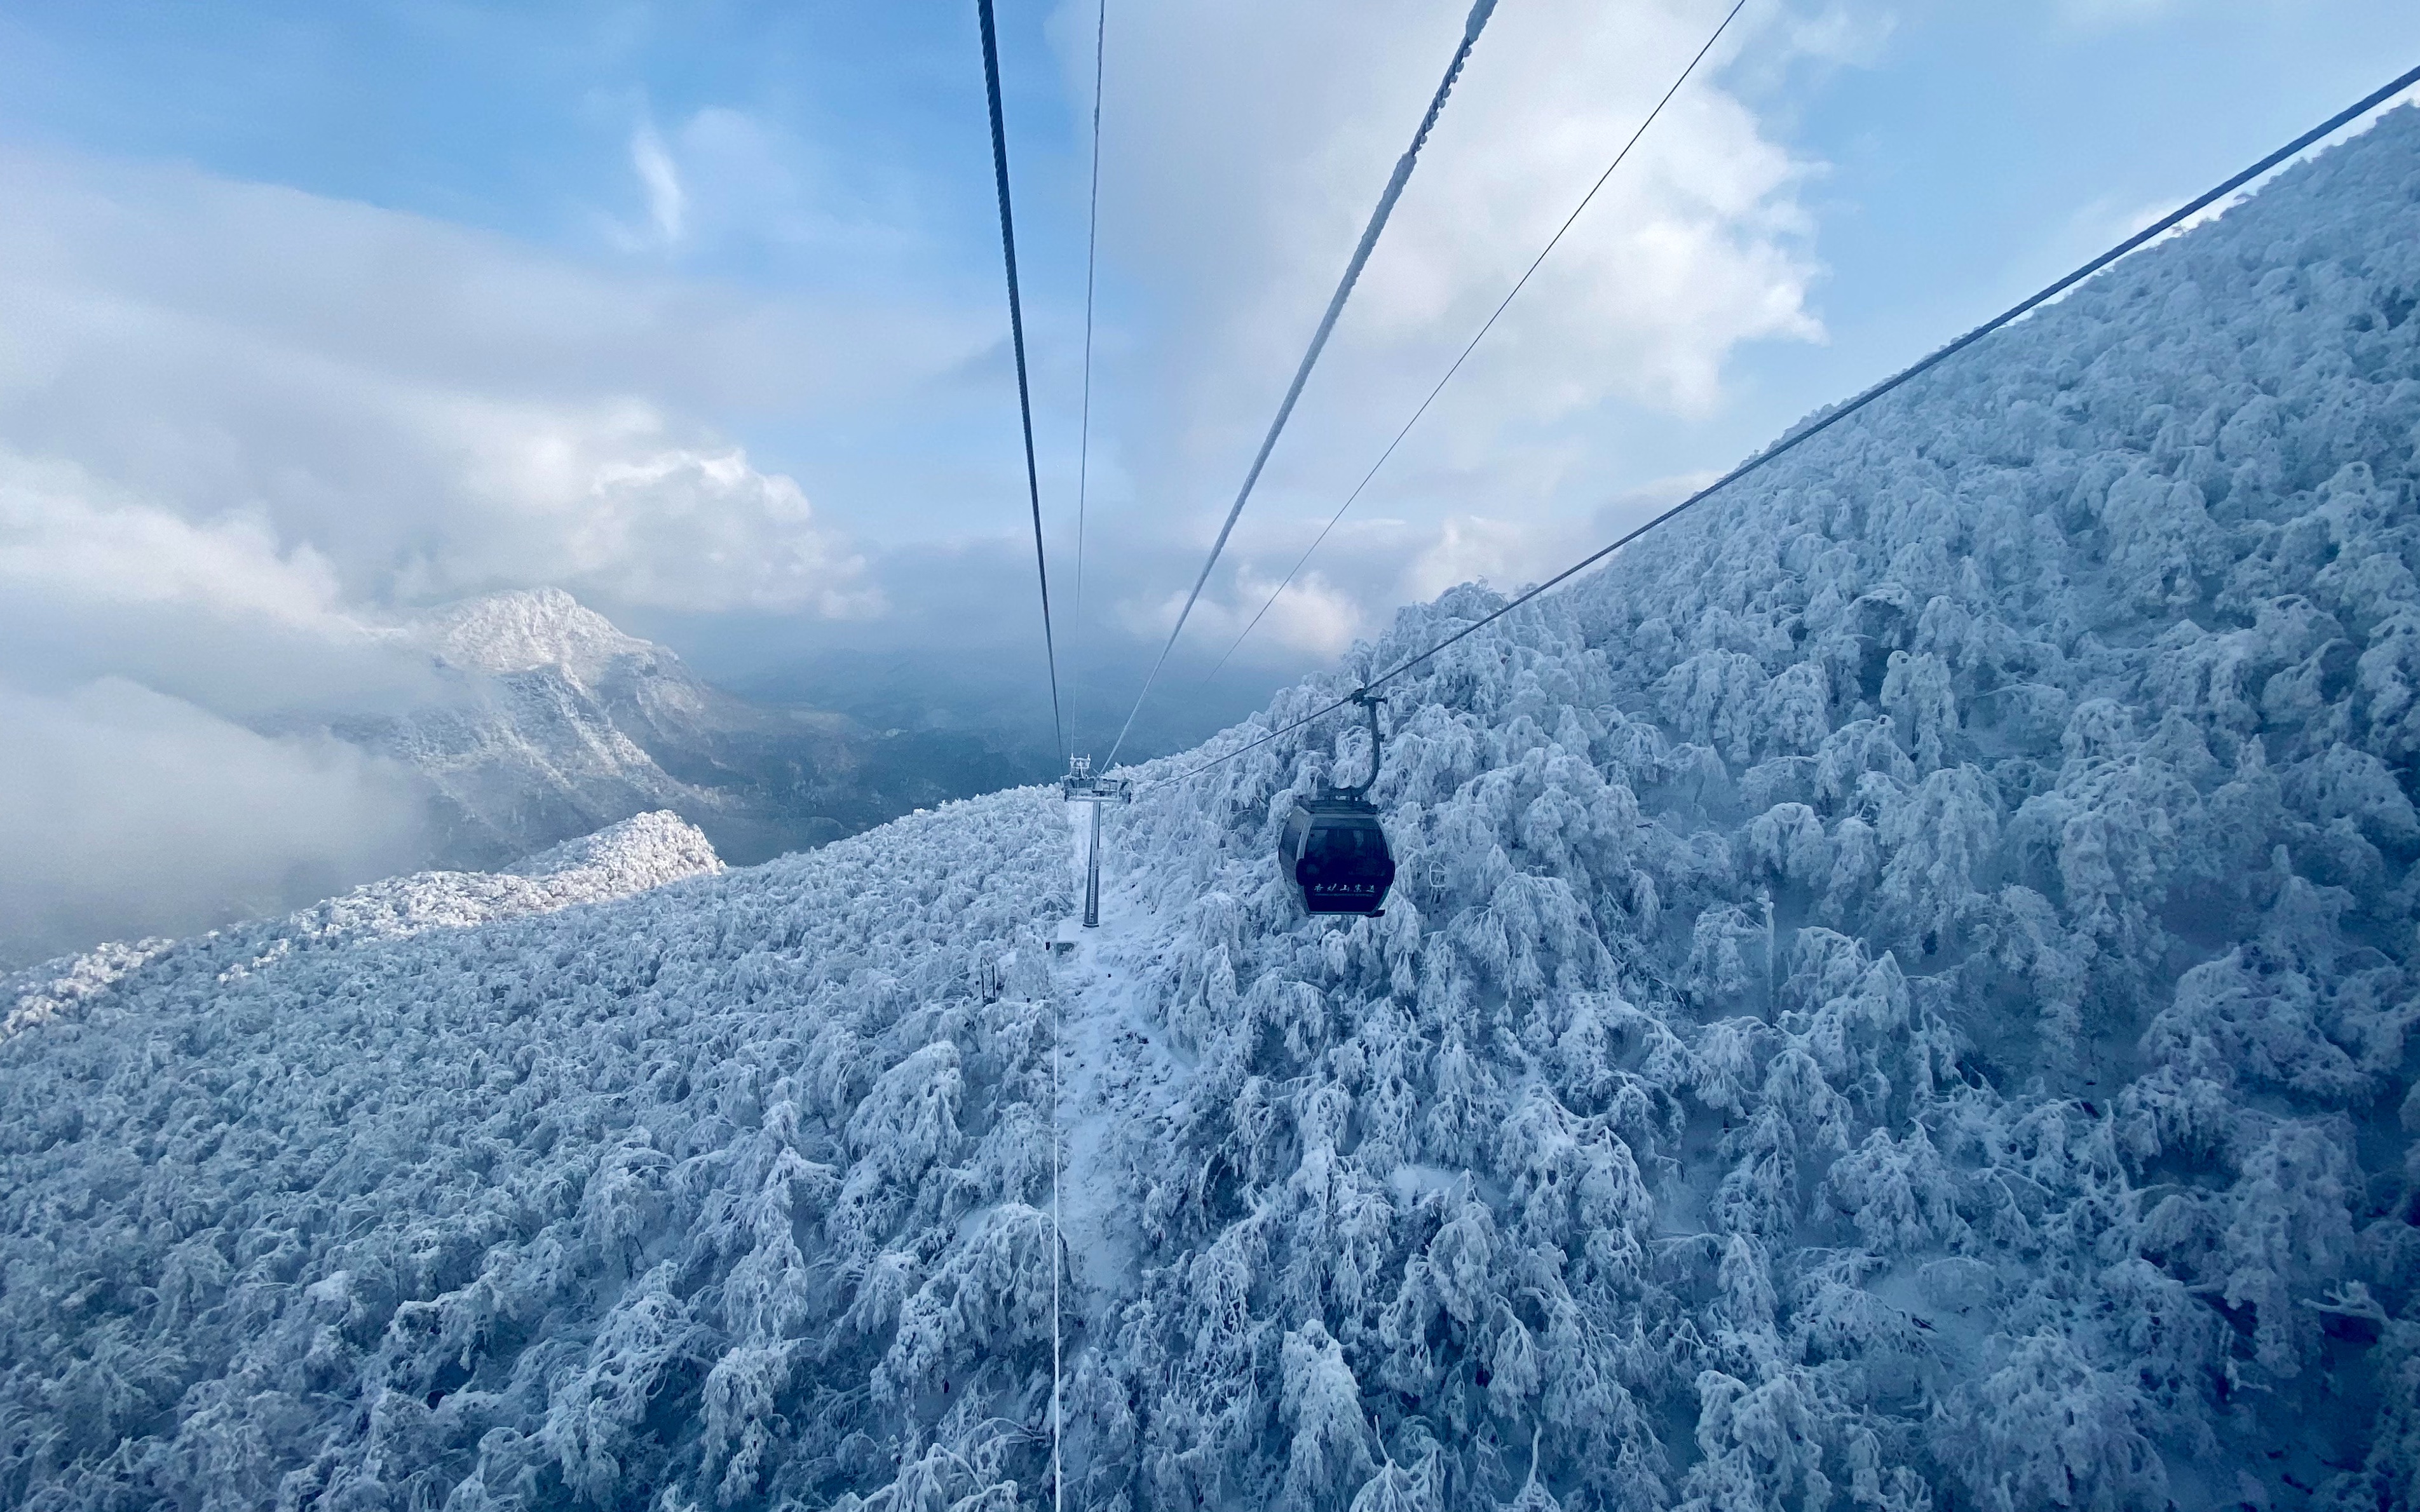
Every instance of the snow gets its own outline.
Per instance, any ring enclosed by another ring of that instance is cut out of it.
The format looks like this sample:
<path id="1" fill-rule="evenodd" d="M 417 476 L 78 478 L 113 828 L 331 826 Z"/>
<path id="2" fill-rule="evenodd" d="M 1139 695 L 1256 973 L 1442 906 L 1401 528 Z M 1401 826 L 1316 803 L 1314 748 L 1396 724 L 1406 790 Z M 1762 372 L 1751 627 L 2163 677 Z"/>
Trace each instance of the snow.
<path id="1" fill-rule="evenodd" d="M 455 667 L 496 676 L 553 667 L 593 688 L 617 657 L 670 657 L 659 646 L 625 633 L 562 590 L 550 588 L 533 591 L 507 591 L 458 602 L 423 613 L 405 629 L 408 638 Z"/>
<path id="2" fill-rule="evenodd" d="M 430 609 L 395 633 L 437 661 L 443 696 L 387 717 L 339 720 L 338 733 L 420 773 L 431 786 L 439 860 L 484 866 L 628 814 L 670 808 L 715 825 L 726 837 L 748 817 L 748 803 L 733 793 L 675 777 L 643 741 L 665 723 L 689 732 L 690 746 L 711 746 L 733 712 L 668 651 L 626 634 L 558 589 L 494 594 Z M 682 747 L 655 741 L 682 770 L 725 780 L 731 776 Z"/>
<path id="3" fill-rule="evenodd" d="M 242 926 L 208 936 L 218 950 L 254 949 L 252 956 L 221 971 L 223 982 L 302 948 L 327 947 L 357 939 L 400 939 L 432 929 L 458 929 L 625 897 L 683 878 L 718 872 L 723 869 L 705 835 L 675 814 L 658 810 L 526 857 L 502 873 L 433 871 L 371 884 L 271 923 Z M 153 938 L 132 945 L 112 943 L 0 979 L 0 998 L 15 1005 L 0 1022 L 0 1039 L 73 1011 L 168 949 L 176 942 Z"/>
<path id="4" fill-rule="evenodd" d="M 2410 110 L 1978 347 L 1577 583 L 1393 683 L 1380 803 L 1403 868 L 1383 918 L 1305 919 L 1268 863 L 1286 805 L 1363 736 L 1341 715 L 1176 783 L 1254 729 L 1142 769 L 1137 803 L 1109 810 L 1104 925 L 1052 951 L 1081 888 L 1069 805 L 1032 789 L 952 804 L 760 869 L 726 872 L 668 819 L 507 876 L 406 879 L 271 923 L 21 973 L 0 1001 L 50 1004 L 0 1051 L 0 1501 L 13 1505 L 965 1508 L 1049 1504 L 1051 1170 L 1063 1169 L 1068 1505 L 1088 1507 L 1959 1508 L 2412 1505 L 2420 1486 L 2420 1111 L 2409 1032 L 2420 1014 L 2420 113 Z M 1272 703 L 1257 729 L 1291 720 L 1501 601 L 1466 585 Z"/>
<path id="5" fill-rule="evenodd" d="M 641 812 L 668 808 L 702 827 L 726 857 L 744 864 L 811 846 L 1027 768 L 967 737 L 914 732 L 885 736 L 839 713 L 755 703 L 708 684 L 669 650 L 628 634 L 558 589 L 498 593 L 428 609 L 386 633 L 435 664 L 423 698 L 381 714 L 289 709 L 276 717 L 280 726 L 328 732 L 411 768 L 428 784 L 428 864 L 491 869 L 514 856 Z"/>
<path id="6" fill-rule="evenodd" d="M 0 980 L 0 1000 L 11 1004 L 5 1017 L 0 1017 L 0 1040 L 78 1010 L 85 1002 L 101 995 L 132 970 L 143 964 L 173 943 L 162 937 L 133 943 L 107 942 L 90 951 L 45 963 Z"/>
<path id="7" fill-rule="evenodd" d="M 702 832 L 669 810 L 656 810 L 538 853 L 498 873 L 429 872 L 369 885 L 291 916 L 280 930 L 280 938 L 317 943 L 357 937 L 401 938 L 433 928 L 458 928 L 627 897 L 685 878 L 720 872 L 723 867 Z"/>

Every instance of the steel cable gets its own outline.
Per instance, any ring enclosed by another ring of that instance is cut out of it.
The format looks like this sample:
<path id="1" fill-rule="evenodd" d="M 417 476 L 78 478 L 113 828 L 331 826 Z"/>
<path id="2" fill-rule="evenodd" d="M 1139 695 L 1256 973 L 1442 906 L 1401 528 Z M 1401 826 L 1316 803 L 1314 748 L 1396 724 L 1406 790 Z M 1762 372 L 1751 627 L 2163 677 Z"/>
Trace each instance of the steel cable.
<path id="1" fill-rule="evenodd" d="M 1203 680 L 1205 684 L 1217 676 L 1343 517 L 1528 282 L 1703 60 L 1747 2 L 1737 1 L 1597 179 L 1385 448 L 1261 608 Z"/>
<path id="2" fill-rule="evenodd" d="M 1078 638 L 1083 635 L 1084 547 L 1089 482 L 1089 424 L 1093 371 L 1103 85 L 1104 81 L 1107 0 L 1101 0 L 1096 13 L 1095 93 L 1092 116 L 1092 154 L 1089 193 L 1084 336 L 1079 440 L 1078 516 L 1076 548 L 1075 609 Z M 1071 754 L 1078 731 L 1074 694 L 1071 690 L 1067 714 Z"/>
<path id="3" fill-rule="evenodd" d="M 1104 769 L 1113 762 L 1184 627 L 1254 487 L 1416 164 L 1418 157 L 1497 0 L 1475 0 L 1451 61 L 1422 116 L 1409 148 L 1400 157 L 1292 380 L 1184 606 L 1104 764 Z"/>
<path id="4" fill-rule="evenodd" d="M 1025 456 L 1050 688 L 1055 741 L 1063 759 L 1067 747 L 1057 672 L 1032 426 L 1030 390 L 1011 204 L 1009 174 L 992 0 L 977 0 L 989 118 Z"/>
<path id="5" fill-rule="evenodd" d="M 2420 82 L 2420 67 L 2415 67 L 2049 285 L 1756 455 L 1675 505 L 1448 637 L 1364 683 L 1357 691 L 1268 732 L 1229 752 L 1172 777 L 1160 779 L 1139 787 L 1165 786 L 1187 780 L 1346 706 L 1573 578 L 1727 487 L 1774 461 L 1993 332 L 2020 318 L 2338 130 Z"/>

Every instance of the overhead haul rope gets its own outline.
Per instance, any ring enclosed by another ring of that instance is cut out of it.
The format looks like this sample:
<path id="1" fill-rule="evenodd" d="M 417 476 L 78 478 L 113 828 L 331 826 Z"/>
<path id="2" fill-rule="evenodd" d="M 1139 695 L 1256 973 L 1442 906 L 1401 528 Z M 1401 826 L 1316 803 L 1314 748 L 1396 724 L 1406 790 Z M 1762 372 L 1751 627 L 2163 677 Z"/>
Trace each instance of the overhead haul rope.
<path id="1" fill-rule="evenodd" d="M 1606 559 L 1624 547 L 1774 461 L 1970 346 L 2047 302 L 2407 89 L 2420 84 L 2420 67 L 2415 67 L 2016 305 L 1859 394 L 1805 428 L 1789 435 L 1661 514 L 1443 640 L 1373 678 L 1355 691 L 1185 772 L 1143 785 L 1156 788 L 1187 780 L 1342 708 Z"/>
<path id="2" fill-rule="evenodd" d="M 1690 77 L 1747 2 L 1737 1 L 1520 277 L 1357 483 L 1309 547 L 1204 679 L 1205 684 L 1217 676 L 1363 492 L 1543 264 Z"/>
<path id="3" fill-rule="evenodd" d="M 1451 61 L 1422 116 L 1409 148 L 1399 159 L 1294 377 L 1179 616 L 1103 764 L 1105 769 L 1114 759 L 1184 627 L 1303 390 L 1373 250 L 1415 167 L 1418 157 L 1497 0 L 1475 0 Z"/>
<path id="4" fill-rule="evenodd" d="M 1018 390 L 1025 458 L 1051 691 L 1054 734 L 1063 757 L 1068 749 L 1058 685 L 1032 420 L 1030 391 L 1022 322 L 993 5 L 992 0 L 977 0 L 992 146 Z M 1052 1472 L 1055 1506 L 1062 1496 L 1063 1417 L 1062 1411 L 1060 1161 L 1058 1142 L 1059 1035 L 1057 995 L 1051 994 L 1052 1273 Z M 1089 385 L 1090 301 L 1088 275 L 1087 381 Z"/>
<path id="5" fill-rule="evenodd" d="M 1051 1264 L 1052 1369 L 1051 1425 L 1052 1457 L 1051 1474 L 1054 1510 L 1063 1506 L 1063 1440 L 1062 1295 L 1063 1244 L 1061 1208 L 1061 1173 L 1062 1156 L 1059 1125 L 1061 1032 L 1059 995 L 1054 987 L 1050 995 L 1051 1029 L 1050 1057 L 1051 1211 L 1052 1243 Z"/>
<path id="6" fill-rule="evenodd" d="M 1051 696 L 1055 740 L 1063 757 L 1067 748 L 1057 676 L 1032 418 L 1032 411 L 1011 204 L 1010 184 L 992 0 L 977 0 L 989 118 L 1025 456 Z"/>
<path id="7" fill-rule="evenodd" d="M 1089 199 L 1081 412 L 1079 434 L 1078 517 L 1077 533 L 1075 606 L 1079 638 L 1083 633 L 1084 544 L 1089 477 L 1089 423 L 1093 368 L 1099 179 L 1107 0 L 1100 0 L 1096 17 L 1095 91 L 1092 117 L 1092 151 Z M 1068 723 L 1071 731 L 1077 728 L 1073 693 L 1069 700 Z"/>

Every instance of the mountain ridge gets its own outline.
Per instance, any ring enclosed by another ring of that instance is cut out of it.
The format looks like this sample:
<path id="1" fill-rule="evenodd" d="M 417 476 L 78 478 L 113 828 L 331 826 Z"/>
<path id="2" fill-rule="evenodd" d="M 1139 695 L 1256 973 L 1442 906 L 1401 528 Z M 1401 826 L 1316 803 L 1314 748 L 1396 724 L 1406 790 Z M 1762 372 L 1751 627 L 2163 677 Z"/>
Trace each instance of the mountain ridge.
<path id="1" fill-rule="evenodd" d="M 424 610 L 390 633 L 434 658 L 442 696 L 404 711 L 325 720 L 340 737 L 409 766 L 431 784 L 432 862 L 483 871 L 641 812 L 667 808 L 705 829 L 720 853 L 745 865 L 810 847 L 919 807 L 1035 774 L 973 733 L 874 731 L 847 716 L 812 707 L 758 703 L 707 683 L 668 648 L 626 633 L 559 588 L 504 591 Z M 310 725 L 319 718 L 303 710 L 280 717 L 285 725 Z"/>
<path id="2" fill-rule="evenodd" d="M 427 647 L 447 662 L 470 671 L 499 674 L 555 666 L 589 684 L 618 656 L 670 655 L 654 643 L 628 634 L 558 587 L 504 591 L 452 602 L 412 616 L 402 631 L 412 642 Z"/>

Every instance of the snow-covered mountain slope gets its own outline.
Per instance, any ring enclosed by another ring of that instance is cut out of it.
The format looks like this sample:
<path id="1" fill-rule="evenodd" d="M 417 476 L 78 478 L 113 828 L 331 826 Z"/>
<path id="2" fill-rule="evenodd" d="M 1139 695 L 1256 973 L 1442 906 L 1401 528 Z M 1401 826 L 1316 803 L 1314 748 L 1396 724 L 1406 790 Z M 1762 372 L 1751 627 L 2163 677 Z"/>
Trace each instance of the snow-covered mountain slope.
<path id="1" fill-rule="evenodd" d="M 669 650 L 624 632 L 560 590 L 499 593 L 429 610 L 395 633 L 435 661 L 449 696 L 396 715 L 334 721 L 338 733 L 421 771 L 437 790 L 438 858 L 446 865 L 489 867 L 645 810 L 669 808 L 700 826 L 725 856 L 748 863 L 822 842 L 910 810 L 1032 775 L 969 736 L 884 735 L 837 713 L 756 704 L 707 684 Z"/>
<path id="2" fill-rule="evenodd" d="M 227 980 L 282 958 L 297 948 L 331 947 L 361 939 L 397 939 L 433 929 L 458 929 L 625 897 L 675 881 L 723 870 L 704 834 L 668 810 L 640 815 L 526 858 L 504 872 L 427 872 L 372 884 L 277 920 L 214 933 L 208 938 L 213 952 L 242 957 L 221 973 Z M 115 943 L 0 978 L 0 1038 L 54 1019 L 113 987 L 125 974 L 175 946 L 171 940 L 153 939 L 132 944 Z"/>
<path id="3" fill-rule="evenodd" d="M 616 900 L 690 877 L 720 872 L 723 866 L 703 833 L 667 810 L 642 814 L 526 858 L 501 873 L 430 872 L 366 886 L 288 917 L 271 929 L 275 950 L 293 943 L 326 944 L 366 938 L 395 939 L 442 928 L 464 928 L 582 904 Z"/>
<path id="4" fill-rule="evenodd" d="M 623 656 L 655 657 L 662 653 L 659 647 L 624 632 L 560 589 L 498 593 L 444 606 L 420 615 L 405 631 L 408 637 L 449 664 L 466 670 L 499 675 L 553 667 L 584 683 L 594 685 Z"/>
<path id="5" fill-rule="evenodd" d="M 2420 754 L 2420 114 L 2405 109 L 2211 224 L 2151 251 L 1847 424 L 1580 583 L 1390 684 L 1396 729 L 1375 784 L 1404 869 L 1385 918 L 1345 924 L 1301 918 L 1268 861 L 1288 797 L 1365 748 L 1341 718 L 1174 782 L 1199 757 L 1156 764 L 1134 808 L 1113 814 L 1108 927 L 1062 960 L 1044 947 L 1074 895 L 1069 823 L 1046 791 L 966 801 L 759 869 L 696 877 L 597 906 L 303 949 L 208 938 L 146 957 L 0 1050 L 0 1498 L 11 1504 L 960 1508 L 1050 1505 L 1051 1112 L 1065 1131 L 1066 1504 L 1093 1508 L 2401 1507 L 2420 1494 L 2420 1294 L 2414 757 Z M 1468 587 L 1408 611 L 1348 671 L 1388 666 L 1497 601 Z M 1281 695 L 1264 729 L 1351 686 L 1335 677 Z"/>

